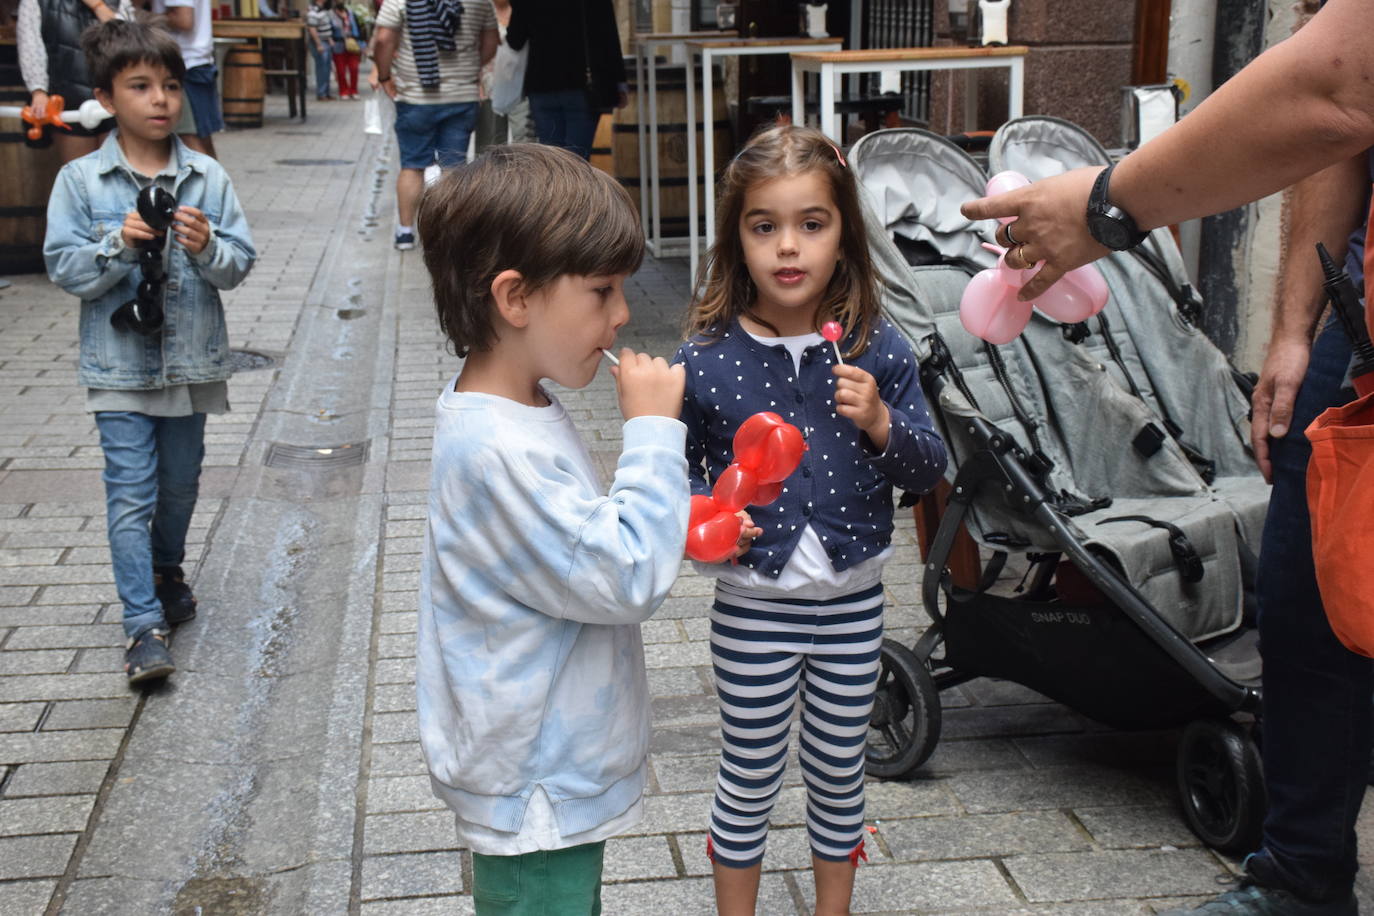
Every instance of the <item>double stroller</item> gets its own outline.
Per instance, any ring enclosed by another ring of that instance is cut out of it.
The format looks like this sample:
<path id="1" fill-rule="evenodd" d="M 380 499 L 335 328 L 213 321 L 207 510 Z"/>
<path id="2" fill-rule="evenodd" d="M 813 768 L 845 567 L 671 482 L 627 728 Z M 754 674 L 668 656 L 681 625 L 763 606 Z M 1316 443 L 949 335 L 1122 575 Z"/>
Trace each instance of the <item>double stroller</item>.
<path id="1" fill-rule="evenodd" d="M 923 386 L 951 455 L 946 501 L 923 531 L 923 606 L 932 623 L 911 647 L 887 639 L 867 747 L 867 771 L 888 779 L 914 772 L 935 750 L 941 728 L 940 690 L 981 676 L 1014 681 L 1114 728 L 1184 728 L 1177 751 L 1176 777 L 1186 819 L 1203 842 L 1228 853 L 1256 849 L 1265 803 L 1259 756 L 1250 731 L 1231 716 L 1258 711 L 1260 676 L 1251 582 L 1269 495 L 1249 446 L 1249 384 L 1197 327 L 1200 305 L 1168 228 L 1155 230 L 1139 248 L 1097 261 L 1111 292 L 1106 310 L 1086 322 L 1064 326 L 1037 312 L 1020 338 L 999 347 L 972 337 L 958 322 L 959 299 L 972 274 L 996 262 L 981 243 L 993 241 L 994 222 L 970 222 L 959 213 L 960 203 L 983 195 L 988 173 L 968 154 L 942 137 L 916 128 L 868 133 L 849 155 L 868 200 L 872 251 L 885 285 L 886 316 L 908 337 L 921 362 Z M 1036 180 L 1079 166 L 1108 165 L 1108 154 L 1088 133 L 1059 119 L 1032 116 L 1004 124 L 988 148 L 989 172 L 1012 169 Z M 953 570 L 965 529 L 987 559 L 981 569 Z M 1025 570 L 1015 592 L 997 583 L 1009 560 Z"/>

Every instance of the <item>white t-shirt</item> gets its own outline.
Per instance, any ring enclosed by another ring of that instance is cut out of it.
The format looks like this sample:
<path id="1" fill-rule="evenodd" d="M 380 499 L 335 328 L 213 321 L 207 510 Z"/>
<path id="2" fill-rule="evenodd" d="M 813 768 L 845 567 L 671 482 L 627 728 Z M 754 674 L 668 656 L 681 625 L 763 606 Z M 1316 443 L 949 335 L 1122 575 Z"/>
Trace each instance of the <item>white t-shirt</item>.
<path id="1" fill-rule="evenodd" d="M 153 12 L 165 16 L 169 7 L 190 7 L 193 11 L 193 25 L 190 31 L 180 31 L 168 29 L 179 45 L 187 69 L 214 63 L 212 27 L 210 0 L 153 0 Z"/>
<path id="2" fill-rule="evenodd" d="M 455 814 L 457 833 L 459 844 L 480 855 L 495 856 L 516 856 L 543 850 L 556 850 L 603 841 L 627 831 L 643 820 L 643 798 L 638 799 L 623 813 L 596 827 L 581 833 L 564 836 L 559 831 L 551 802 L 542 787 L 536 786 L 530 798 L 519 833 L 509 833 L 465 820 L 461 815 Z"/>

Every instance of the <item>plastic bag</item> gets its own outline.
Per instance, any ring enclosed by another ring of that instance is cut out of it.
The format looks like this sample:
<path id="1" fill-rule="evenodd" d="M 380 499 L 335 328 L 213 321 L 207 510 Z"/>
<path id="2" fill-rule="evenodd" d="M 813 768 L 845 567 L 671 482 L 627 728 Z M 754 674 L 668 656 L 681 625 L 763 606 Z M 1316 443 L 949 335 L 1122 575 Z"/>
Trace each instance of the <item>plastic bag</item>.
<path id="1" fill-rule="evenodd" d="M 383 135 L 383 128 L 380 101 L 376 93 L 366 99 L 364 107 L 364 134 Z"/>
<path id="2" fill-rule="evenodd" d="M 528 45 L 519 51 L 512 50 L 507 43 L 502 42 L 498 46 L 493 62 L 490 98 L 493 110 L 498 114 L 507 115 L 512 111 L 524 95 L 523 87 L 529 51 Z"/>

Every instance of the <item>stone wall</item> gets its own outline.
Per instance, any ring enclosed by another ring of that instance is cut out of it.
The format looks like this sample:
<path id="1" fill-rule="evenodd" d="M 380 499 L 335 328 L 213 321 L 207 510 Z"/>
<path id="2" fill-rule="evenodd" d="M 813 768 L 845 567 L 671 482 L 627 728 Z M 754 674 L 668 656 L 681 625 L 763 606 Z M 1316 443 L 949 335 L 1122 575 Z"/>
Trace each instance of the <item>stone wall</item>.
<path id="1" fill-rule="evenodd" d="M 1013 0 L 1009 12 L 1009 42 L 1031 46 L 1026 65 L 1025 113 L 1055 115 L 1082 125 L 1109 147 L 1120 145 L 1120 86 L 1130 83 L 1135 0 Z M 940 133 L 952 133 L 966 130 L 964 92 L 970 81 L 977 87 L 976 121 L 967 129 L 993 130 L 1006 118 L 1007 77 L 994 71 L 971 71 L 974 75 L 939 73 L 932 80 L 931 128 Z M 946 0 L 935 0 L 936 45 L 953 45 Z"/>

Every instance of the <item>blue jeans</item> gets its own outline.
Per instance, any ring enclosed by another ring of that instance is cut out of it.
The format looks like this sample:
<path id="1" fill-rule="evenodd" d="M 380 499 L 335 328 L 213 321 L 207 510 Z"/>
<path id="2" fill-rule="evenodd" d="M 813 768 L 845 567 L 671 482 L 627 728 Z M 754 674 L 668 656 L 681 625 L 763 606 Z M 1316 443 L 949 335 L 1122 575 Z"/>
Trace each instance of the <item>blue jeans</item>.
<path id="1" fill-rule="evenodd" d="M 1261 852 L 1250 862 L 1250 871 L 1264 884 L 1281 886 L 1311 901 L 1342 898 L 1350 893 L 1357 869 L 1355 824 L 1365 792 L 1371 749 L 1371 693 L 1374 689 L 1372 660 L 1346 650 L 1333 634 L 1325 616 L 1314 573 L 1305 480 L 1311 448 L 1302 432 L 1324 408 L 1350 402 L 1354 395 L 1341 385 L 1352 351 L 1345 332 L 1333 321 L 1316 340 L 1308 369 L 1297 398 L 1290 432 L 1283 439 L 1271 439 L 1274 484 L 1262 540 L 1258 580 L 1259 626 L 1263 664 L 1262 749 L 1269 803 Z"/>
<path id="2" fill-rule="evenodd" d="M 477 124 L 478 103 L 418 104 L 397 101 L 396 108 L 395 128 L 402 169 L 424 169 L 437 160 L 441 168 L 447 169 L 465 163 L 470 138 Z"/>
<path id="3" fill-rule="evenodd" d="M 124 608 L 123 620 L 126 636 L 133 639 L 152 627 L 166 627 L 163 610 L 154 592 L 153 566 L 179 566 L 184 558 L 186 536 L 197 499 L 202 460 L 206 414 L 200 413 L 170 419 L 129 412 L 102 411 L 94 413 L 105 459 L 104 479 L 107 505 L 107 531 L 117 591 Z"/>
<path id="4" fill-rule="evenodd" d="M 539 142 L 568 149 L 585 159 L 589 158 L 595 132 L 598 115 L 588 108 L 586 96 L 582 89 L 529 93 L 530 110 Z"/>
<path id="5" fill-rule="evenodd" d="M 329 94 L 332 63 L 332 51 L 329 45 L 325 44 L 323 52 L 311 45 L 311 51 L 315 65 L 317 99 L 325 98 Z"/>

